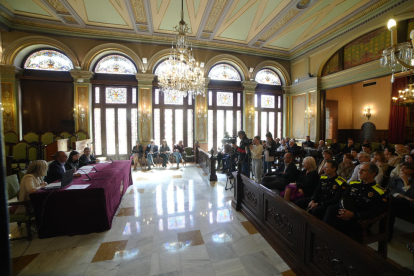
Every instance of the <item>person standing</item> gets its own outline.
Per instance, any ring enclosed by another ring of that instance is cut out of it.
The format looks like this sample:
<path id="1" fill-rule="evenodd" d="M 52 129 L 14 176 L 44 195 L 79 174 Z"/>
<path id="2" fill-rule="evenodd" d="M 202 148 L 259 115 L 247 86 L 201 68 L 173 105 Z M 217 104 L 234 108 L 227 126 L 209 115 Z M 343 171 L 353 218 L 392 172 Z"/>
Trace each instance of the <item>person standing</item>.
<path id="1" fill-rule="evenodd" d="M 251 152 L 252 162 L 252 168 L 255 180 L 259 185 L 261 183 L 262 169 L 262 161 L 263 147 L 260 143 L 260 136 L 255 136 L 253 140 L 253 145 L 249 146 Z M 246 150 L 247 152 L 247 148 L 246 146 Z"/>
<path id="2" fill-rule="evenodd" d="M 277 148 L 276 146 L 276 142 L 273 140 L 272 135 L 269 131 L 266 135 L 266 143 L 263 144 L 265 150 L 264 154 L 263 169 L 263 173 L 271 173 L 272 169 L 271 171 L 272 163 L 274 162 L 274 158 L 275 152 Z"/>
<path id="3" fill-rule="evenodd" d="M 241 131 L 238 132 L 238 136 L 241 141 L 240 142 L 240 146 L 238 146 L 235 144 L 233 144 L 234 149 L 238 152 L 239 156 L 239 160 L 241 160 L 241 164 L 242 168 L 241 167 L 242 172 L 245 176 L 249 177 L 249 159 L 248 161 L 246 150 L 245 152 L 246 143 L 248 139 L 245 132 L 241 130 Z"/>

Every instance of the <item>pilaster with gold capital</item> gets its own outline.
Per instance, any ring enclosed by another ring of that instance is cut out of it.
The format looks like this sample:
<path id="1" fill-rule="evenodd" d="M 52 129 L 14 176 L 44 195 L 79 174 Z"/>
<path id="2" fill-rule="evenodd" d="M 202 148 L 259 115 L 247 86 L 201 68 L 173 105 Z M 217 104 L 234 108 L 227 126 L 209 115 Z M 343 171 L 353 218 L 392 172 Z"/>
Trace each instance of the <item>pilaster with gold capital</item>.
<path id="1" fill-rule="evenodd" d="M 254 101 L 255 89 L 257 85 L 257 82 L 253 81 L 244 81 L 243 80 L 242 85 L 244 87 L 243 92 L 243 101 L 245 104 L 245 108 L 243 114 L 243 128 L 246 133 L 247 137 L 251 138 L 254 136 L 255 122 Z"/>
<path id="2" fill-rule="evenodd" d="M 205 88 L 204 95 L 197 95 L 195 99 L 195 120 L 194 137 L 195 141 L 198 141 L 201 148 L 205 150 L 209 150 L 207 145 L 208 141 L 208 112 L 207 102 L 208 94 L 208 85 L 210 81 L 210 78 L 205 78 Z"/>
<path id="3" fill-rule="evenodd" d="M 14 66 L 1 64 L 0 67 L 0 80 L 1 84 L 0 91 L 0 100 L 1 104 L 0 106 L 2 113 L 2 120 L 3 128 L 4 132 L 13 131 L 19 134 L 19 117 L 18 96 L 18 90 L 19 82 L 16 78 L 16 74 L 20 74 L 21 69 Z"/>
<path id="4" fill-rule="evenodd" d="M 138 73 L 135 75 L 138 82 L 138 98 L 137 107 L 139 111 L 138 130 L 138 137 L 141 142 L 145 144 L 147 143 L 149 144 L 151 139 L 153 139 L 152 109 L 152 92 L 153 86 L 152 84 L 156 76 L 157 75 L 151 74 L 146 74 Z"/>
<path id="5" fill-rule="evenodd" d="M 92 85 L 90 81 L 93 77 L 94 73 L 90 71 L 84 70 L 72 69 L 70 73 L 74 80 L 74 112 L 75 128 L 75 132 L 81 131 L 91 138 L 93 137 L 92 114 L 93 113 L 89 111 L 92 109 Z"/>

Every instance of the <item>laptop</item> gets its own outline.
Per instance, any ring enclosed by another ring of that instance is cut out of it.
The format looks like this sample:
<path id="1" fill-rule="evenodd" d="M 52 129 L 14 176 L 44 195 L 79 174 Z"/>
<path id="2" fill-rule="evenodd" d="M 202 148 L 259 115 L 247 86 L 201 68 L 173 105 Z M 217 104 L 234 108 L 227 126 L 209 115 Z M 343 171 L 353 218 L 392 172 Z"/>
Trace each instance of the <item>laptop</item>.
<path id="1" fill-rule="evenodd" d="M 74 168 L 63 173 L 62 176 L 61 182 L 56 183 L 52 183 L 44 187 L 44 189 L 48 190 L 52 190 L 64 188 L 65 187 L 73 182 L 73 180 Z"/>

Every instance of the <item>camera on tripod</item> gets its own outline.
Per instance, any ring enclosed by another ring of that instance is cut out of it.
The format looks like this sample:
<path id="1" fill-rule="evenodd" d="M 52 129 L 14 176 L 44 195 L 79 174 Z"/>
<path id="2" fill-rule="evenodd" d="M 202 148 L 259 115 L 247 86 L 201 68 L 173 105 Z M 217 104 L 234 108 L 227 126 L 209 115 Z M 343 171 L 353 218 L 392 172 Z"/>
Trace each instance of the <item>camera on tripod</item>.
<path id="1" fill-rule="evenodd" d="M 232 137 L 225 137 L 221 140 L 222 144 L 236 144 L 236 143 L 238 136 L 234 136 Z"/>

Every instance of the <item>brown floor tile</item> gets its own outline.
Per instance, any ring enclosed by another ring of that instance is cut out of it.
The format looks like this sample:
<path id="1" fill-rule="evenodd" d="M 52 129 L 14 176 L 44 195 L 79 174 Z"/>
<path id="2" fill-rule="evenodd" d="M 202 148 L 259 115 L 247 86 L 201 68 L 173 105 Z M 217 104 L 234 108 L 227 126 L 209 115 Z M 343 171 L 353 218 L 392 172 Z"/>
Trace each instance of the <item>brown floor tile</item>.
<path id="1" fill-rule="evenodd" d="M 291 270 L 287 270 L 289 271 L 282 272 L 282 275 L 285 276 L 296 276 L 296 274 Z"/>
<path id="2" fill-rule="evenodd" d="M 122 208 L 121 208 L 117 216 L 117 217 L 126 216 L 134 216 L 135 214 L 135 208 L 133 207 L 124 207 Z"/>
<path id="3" fill-rule="evenodd" d="M 207 176 L 207 174 L 205 173 L 203 173 L 203 176 Z"/>
<path id="4" fill-rule="evenodd" d="M 192 246 L 203 245 L 204 243 L 200 230 L 195 230 L 197 231 L 192 231 L 180 233 L 178 233 L 178 238 L 179 246 L 180 248 L 188 246 Z"/>
<path id="5" fill-rule="evenodd" d="M 27 255 L 20 257 L 20 259 L 17 257 L 12 259 L 12 274 L 13 276 L 17 275 L 28 265 L 40 254 L 38 253 L 35 254 Z"/>
<path id="6" fill-rule="evenodd" d="M 148 180 L 148 178 L 146 177 L 139 177 L 135 180 L 139 181 L 142 180 Z"/>
<path id="7" fill-rule="evenodd" d="M 173 175 L 172 178 L 175 179 L 182 178 L 182 175 Z"/>
<path id="8" fill-rule="evenodd" d="M 128 240 L 124 240 L 122 241 L 106 242 L 101 244 L 92 261 L 93 262 L 91 263 L 104 261 L 108 260 L 112 260 L 114 258 L 115 254 L 119 254 L 121 252 L 125 250 Z"/>
<path id="9" fill-rule="evenodd" d="M 245 222 L 241 222 L 241 223 L 244 227 L 249 233 L 251 235 L 258 233 L 258 232 L 252 224 L 248 221 L 243 221 Z"/>

